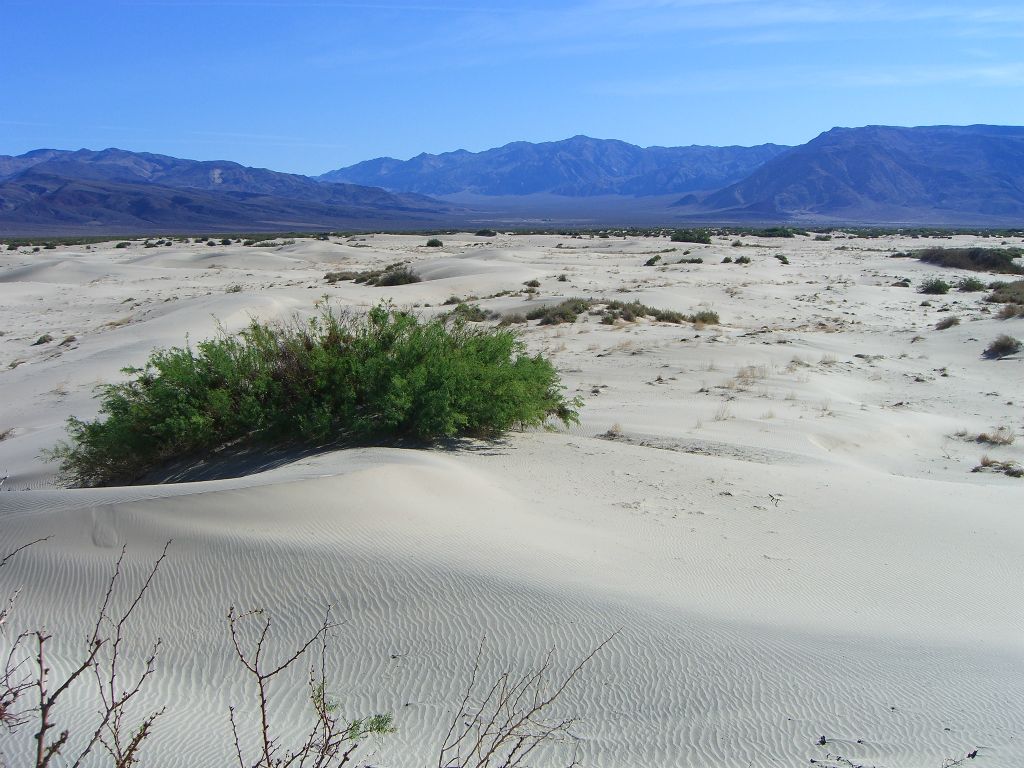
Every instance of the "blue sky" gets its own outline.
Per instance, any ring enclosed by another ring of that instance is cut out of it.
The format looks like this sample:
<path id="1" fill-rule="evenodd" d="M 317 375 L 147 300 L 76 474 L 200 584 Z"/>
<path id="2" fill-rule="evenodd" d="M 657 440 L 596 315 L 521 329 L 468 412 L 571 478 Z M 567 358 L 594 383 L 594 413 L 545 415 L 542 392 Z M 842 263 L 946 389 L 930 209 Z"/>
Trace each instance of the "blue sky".
<path id="1" fill-rule="evenodd" d="M 572 2 L 445 0 L 316 1 L 256 0 L 75 0 L 71 2 L 3 0 L 0 9 L 0 154 L 18 154 L 37 147 L 98 149 L 111 146 L 199 159 L 224 159 L 310 175 L 385 154 L 405 159 L 422 151 L 479 150 L 516 140 L 545 141 L 583 134 L 646 145 L 801 143 L 834 126 L 994 123 L 1024 125 L 1024 2 L 945 2 L 833 0 L 579 0 Z"/>

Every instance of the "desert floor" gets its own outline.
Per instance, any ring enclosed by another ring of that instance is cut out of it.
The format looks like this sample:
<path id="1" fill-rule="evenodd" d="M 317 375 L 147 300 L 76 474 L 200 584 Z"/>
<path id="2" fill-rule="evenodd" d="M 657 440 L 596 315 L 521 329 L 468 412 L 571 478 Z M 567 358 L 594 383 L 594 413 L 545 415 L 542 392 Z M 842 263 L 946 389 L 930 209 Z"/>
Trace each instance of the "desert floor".
<path id="1" fill-rule="evenodd" d="M 671 243 L 665 238 L 443 235 L 443 248 L 424 248 L 425 236 L 370 235 L 257 247 L 195 243 L 116 249 L 113 243 L 0 253 L 0 457 L 0 553 L 48 535 L 0 569 L 0 596 L 22 589 L 6 633 L 43 625 L 54 633 L 54 667 L 65 671 L 80 654 L 117 554 L 127 544 L 125 599 L 169 538 L 169 555 L 131 626 L 132 673 L 157 634 L 164 642 L 138 710 L 167 705 L 144 752 L 143 766 L 226 766 L 233 759 L 227 707 L 251 714 L 252 690 L 231 650 L 225 619 L 229 606 L 266 608 L 275 619 L 269 650 L 282 655 L 314 631 L 328 602 L 340 621 L 328 658 L 332 692 L 348 715 L 393 711 L 398 733 L 364 745 L 361 762 L 384 767 L 432 765 L 483 637 L 482 677 L 531 668 L 553 647 L 557 673 L 618 631 L 559 701 L 558 714 L 581 718 L 573 732 L 589 766 L 794 766 L 808 764 L 935 768 L 978 748 L 978 766 L 1024 766 L 1024 480 L 976 468 L 985 454 L 1000 461 L 1024 461 L 1024 359 L 983 360 L 984 347 L 1002 332 L 1024 338 L 1024 319 L 1000 320 L 981 292 L 925 297 L 914 290 L 925 278 L 967 276 L 890 254 L 924 245 L 999 244 L 991 239 L 814 238 L 716 238 L 713 245 Z M 241 328 L 251 315 L 266 319 L 308 314 L 325 293 L 338 306 L 365 308 L 385 299 L 432 316 L 450 296 L 477 296 L 482 308 L 508 314 L 574 296 L 629 300 L 686 312 L 713 308 L 722 324 L 700 327 L 650 322 L 604 325 L 586 315 L 573 325 L 521 326 L 528 347 L 552 357 L 569 392 L 584 399 L 580 427 L 427 450 L 372 448 L 308 455 L 246 476 L 185 483 L 84 490 L 60 489 L 40 452 L 61 439 L 66 418 L 96 415 L 95 387 L 162 347 Z M 406 260 L 424 281 L 390 289 L 324 281 L 326 271 L 375 267 Z M 309 713 L 302 667 L 272 689 L 281 736 Z M 81 732 L 93 713 L 85 685 L 56 717 Z M 1003 426 L 1019 436 L 1015 444 L 987 447 L 974 439 Z M 571 746 L 562 742 L 543 755 L 547 766 Z M 934 324 L 951 315 L 961 323 L 940 332 Z M 8 756 L 25 744 L 4 736 Z M 720 263 L 743 254 L 750 265 Z M 643 266 L 661 251 L 663 266 Z"/>

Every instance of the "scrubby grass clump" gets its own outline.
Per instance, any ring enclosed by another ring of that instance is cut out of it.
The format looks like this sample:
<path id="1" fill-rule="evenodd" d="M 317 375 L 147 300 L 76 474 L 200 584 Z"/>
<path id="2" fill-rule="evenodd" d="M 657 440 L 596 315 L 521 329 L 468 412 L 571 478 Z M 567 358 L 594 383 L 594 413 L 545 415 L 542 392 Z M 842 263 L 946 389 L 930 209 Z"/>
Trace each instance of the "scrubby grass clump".
<path id="1" fill-rule="evenodd" d="M 526 315 L 527 320 L 539 320 L 541 325 L 551 325 L 575 322 L 579 315 L 587 311 L 593 303 L 589 300 L 580 298 L 572 298 L 563 301 L 556 305 L 538 307 L 529 311 Z"/>
<path id="2" fill-rule="evenodd" d="M 685 242 L 701 244 L 711 244 L 711 235 L 709 231 L 705 229 L 680 229 L 673 232 L 670 237 L 670 241 L 675 242 Z"/>
<path id="3" fill-rule="evenodd" d="M 540 426 L 553 419 L 568 425 L 577 421 L 578 400 L 566 400 L 555 368 L 545 357 L 527 355 L 522 339 L 511 329 L 471 326 L 457 316 L 424 321 L 382 303 L 363 316 L 336 313 L 325 306 L 310 321 L 271 326 L 255 320 L 238 335 L 224 333 L 194 346 L 156 350 L 142 368 L 126 368 L 130 380 L 101 388 L 101 416 L 92 422 L 71 418 L 67 425 L 69 437 L 48 455 L 59 462 L 66 480 L 82 487 L 129 483 L 171 460 L 207 453 L 229 445 L 269 442 L 291 444 L 365 444 L 404 439 L 428 442 L 456 436 L 494 437 L 514 427 Z"/>
<path id="4" fill-rule="evenodd" d="M 948 248 L 934 247 L 911 252 L 907 255 L 938 266 L 976 271 L 1012 274 L 1024 274 L 1024 267 L 1014 262 L 1016 258 L 1024 256 L 1024 250 L 1017 248 L 983 248 L 979 247 L 961 248 Z"/>
<path id="5" fill-rule="evenodd" d="M 949 292 L 952 286 L 948 283 L 940 278 L 930 278 L 922 283 L 918 290 L 918 293 L 930 295 L 943 295 Z"/>
<path id="6" fill-rule="evenodd" d="M 627 302 L 611 300 L 572 298 L 555 305 L 539 307 L 526 314 L 526 319 L 540 321 L 539 325 L 549 325 L 575 322 L 581 314 L 587 313 L 599 317 L 601 323 L 610 325 L 619 322 L 635 322 L 641 318 L 651 318 L 655 321 L 678 324 L 686 322 L 698 324 L 719 324 L 719 315 L 711 310 L 704 310 L 688 315 L 675 310 L 660 309 L 646 305 L 638 301 Z"/>
<path id="7" fill-rule="evenodd" d="M 1001 334 L 985 349 L 984 356 L 989 359 L 1000 359 L 1020 352 L 1022 347 L 1022 342 L 1015 338 L 1005 334 Z"/>
<path id="8" fill-rule="evenodd" d="M 1012 304 L 1024 306 L 1024 279 L 1010 283 L 1003 283 L 993 284 L 989 286 L 993 292 L 987 296 L 985 302 L 995 303 Z"/>
<path id="9" fill-rule="evenodd" d="M 987 286 L 985 282 L 977 278 L 972 276 L 960 280 L 957 285 L 957 290 L 960 292 L 977 292 L 986 290 Z"/>
<path id="10" fill-rule="evenodd" d="M 490 312 L 483 310 L 478 304 L 471 304 L 464 302 L 458 302 L 450 313 L 456 317 L 468 322 L 483 322 L 489 319 L 496 319 L 501 316 L 493 316 Z"/>
<path id="11" fill-rule="evenodd" d="M 387 287 L 421 282 L 421 278 L 407 266 L 401 263 L 395 263 L 383 269 L 362 271 L 339 271 L 326 273 L 324 279 L 330 284 L 345 281 L 352 281 L 358 284 L 365 284 L 378 287 Z"/>
<path id="12" fill-rule="evenodd" d="M 761 229 L 755 229 L 750 232 L 751 235 L 768 238 L 792 238 L 798 235 L 808 236 L 809 232 L 803 230 L 787 227 L 769 227 Z"/>
<path id="13" fill-rule="evenodd" d="M 652 317 L 655 321 L 681 324 L 688 319 L 683 313 L 673 310 L 667 310 L 659 309 L 645 305 L 638 301 L 628 302 L 614 300 L 606 303 L 600 312 L 601 322 L 605 324 L 613 324 L 618 321 L 633 322 L 642 317 Z"/>

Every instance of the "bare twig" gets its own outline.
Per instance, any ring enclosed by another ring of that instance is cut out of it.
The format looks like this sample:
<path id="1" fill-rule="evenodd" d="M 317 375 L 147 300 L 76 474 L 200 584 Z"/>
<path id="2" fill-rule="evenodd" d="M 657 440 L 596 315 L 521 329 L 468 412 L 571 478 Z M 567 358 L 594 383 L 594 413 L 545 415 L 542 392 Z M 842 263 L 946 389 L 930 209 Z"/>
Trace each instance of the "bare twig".
<path id="1" fill-rule="evenodd" d="M 272 624 L 270 616 L 261 608 L 239 614 L 233 606 L 229 610 L 227 618 L 232 644 L 238 659 L 254 680 L 259 724 L 259 741 L 254 762 L 247 761 L 239 730 L 237 708 L 229 707 L 229 717 L 235 753 L 239 768 L 334 768 L 348 763 L 364 738 L 373 735 L 382 736 L 394 731 L 391 714 L 379 714 L 352 721 L 342 720 L 338 712 L 339 706 L 326 694 L 326 661 L 329 632 L 339 625 L 331 621 L 329 605 L 318 630 L 277 665 L 267 665 L 265 657 Z M 320 646 L 319 661 L 310 665 L 308 681 L 310 701 L 314 712 L 314 718 L 303 739 L 291 748 L 285 749 L 272 731 L 270 684 L 272 679 L 290 667 L 319 640 Z M 243 625 L 250 622 L 257 623 L 249 643 L 243 641 Z"/>
<path id="2" fill-rule="evenodd" d="M 37 768 L 46 768 L 65 752 L 71 740 L 70 730 L 62 729 L 54 738 L 49 735 L 56 727 L 54 711 L 67 692 L 91 671 L 96 682 L 99 699 L 99 722 L 86 738 L 75 759 L 64 764 L 79 768 L 99 744 L 111 755 L 115 768 L 129 768 L 136 763 L 141 744 L 150 733 L 155 719 L 162 713 L 162 709 L 147 716 L 129 733 L 125 723 L 128 704 L 139 692 L 154 670 L 160 640 L 154 643 L 147 658 L 144 670 L 132 685 L 122 688 L 119 664 L 129 620 L 149 590 L 156 574 L 167 555 L 169 540 L 126 610 L 115 620 L 111 615 L 111 602 L 121 580 L 126 549 L 122 548 L 106 588 L 93 629 L 88 637 L 83 658 L 62 681 L 53 681 L 49 657 L 49 644 L 54 636 L 42 627 L 22 632 L 13 640 L 0 681 L 0 718 L 11 733 L 33 719 L 38 725 L 33 737 L 35 744 L 32 764 Z M 33 689 L 33 703 L 23 709 L 14 710 L 20 699 Z M 22 546 L 0 561 L 0 565 L 6 564 L 13 555 L 45 538 Z M 7 620 L 13 607 L 13 598 L 2 614 L 3 621 Z"/>
<path id="3" fill-rule="evenodd" d="M 518 677 L 505 670 L 480 696 L 478 685 L 483 647 L 482 640 L 476 654 L 462 701 L 452 720 L 438 754 L 437 768 L 517 768 L 540 746 L 559 740 L 574 739 L 571 730 L 577 721 L 577 717 L 551 718 L 547 711 L 562 695 L 587 664 L 617 635 L 617 630 L 593 649 L 567 674 L 550 683 L 555 649 L 550 649 L 538 666 Z M 579 743 L 574 742 L 566 765 L 570 768 L 580 765 Z"/>

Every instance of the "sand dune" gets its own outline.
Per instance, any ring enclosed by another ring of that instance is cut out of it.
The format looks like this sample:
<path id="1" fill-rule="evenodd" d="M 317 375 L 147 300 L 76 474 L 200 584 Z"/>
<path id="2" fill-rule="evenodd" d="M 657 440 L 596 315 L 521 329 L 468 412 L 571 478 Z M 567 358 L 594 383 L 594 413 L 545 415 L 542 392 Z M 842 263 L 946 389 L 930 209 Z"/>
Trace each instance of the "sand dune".
<path id="1" fill-rule="evenodd" d="M 560 711 L 582 717 L 576 731 L 589 766 L 780 766 L 847 758 L 856 764 L 929 768 L 979 747 L 978 765 L 1024 764 L 1024 612 L 1018 598 L 1024 572 L 1024 487 L 1021 480 L 973 469 L 982 454 L 1021 461 L 1022 445 L 982 446 L 969 438 L 1004 424 L 1022 435 L 1023 360 L 982 361 L 985 344 L 1021 320 L 999 321 L 976 293 L 927 298 L 891 282 L 951 273 L 914 261 L 887 257 L 922 240 L 745 240 L 752 248 L 671 244 L 663 239 L 576 239 L 552 236 L 446 237 L 444 249 L 421 249 L 423 237 L 374 235 L 350 242 L 302 241 L 276 249 L 176 244 L 142 260 L 106 245 L 76 253 L 67 283 L 29 254 L 0 252 L 4 408 L 0 417 L 0 474 L 10 474 L 0 498 L 0 552 L 41 536 L 51 536 L 0 570 L 1 595 L 21 585 L 18 620 L 60 629 L 58 664 L 66 667 L 94 612 L 119 547 L 128 545 L 129 578 L 135 584 L 169 538 L 171 553 L 138 617 L 138 646 L 161 634 L 164 644 L 145 705 L 168 704 L 145 753 L 145 766 L 229 764 L 227 706 L 249 701 L 224 625 L 228 606 L 267 608 L 275 617 L 274 649 L 283 652 L 315 629 L 327 602 L 344 622 L 334 637 L 332 689 L 350 714 L 394 711 L 398 733 L 368 748 L 364 763 L 380 766 L 432 765 L 479 641 L 486 636 L 485 674 L 533 665 L 553 645 L 562 669 L 619 630 L 567 694 Z M 552 356 L 570 392 L 586 399 L 581 425 L 568 432 L 515 434 L 502 441 L 447 450 L 360 449 L 305 457 L 266 472 L 205 482 L 84 490 L 60 490 L 37 453 L 60 437 L 65 417 L 94 415 L 93 386 L 144 360 L 150 348 L 205 337 L 220 323 L 234 331 L 252 315 L 275 319 L 309 311 L 324 292 L 339 304 L 363 308 L 383 298 L 433 314 L 450 295 L 478 295 L 483 308 L 510 312 L 571 296 L 618 298 L 686 312 L 713 307 L 722 325 L 603 324 L 588 316 L 575 324 L 525 328 L 527 345 Z M 425 280 L 387 289 L 322 281 L 329 268 L 376 268 L 407 259 Z M 295 725 L 304 714 L 302 668 L 278 688 L 282 725 Z M 652 253 L 670 248 L 664 267 L 642 267 Z M 752 256 L 749 267 L 719 262 L 740 252 Z M 934 323 L 952 313 L 961 325 L 937 332 Z M 520 293 L 529 278 L 542 281 L 536 298 Z M 675 265 L 686 249 L 705 264 Z M 64 713 L 72 723 L 86 720 L 86 708 Z M 61 248 L 46 264 L 72 263 Z M 55 341 L 31 346 L 46 331 Z"/>

